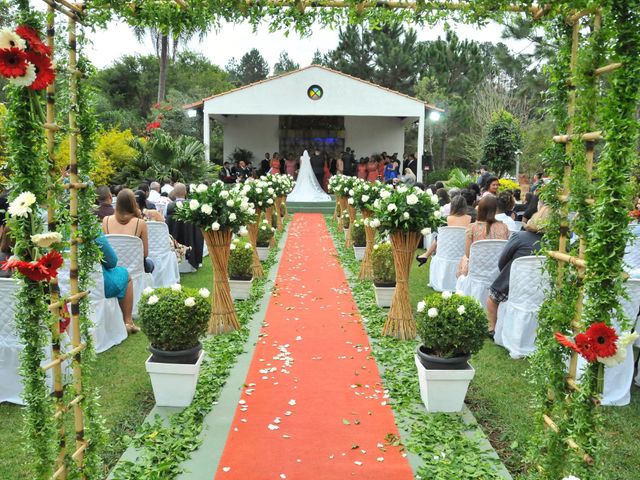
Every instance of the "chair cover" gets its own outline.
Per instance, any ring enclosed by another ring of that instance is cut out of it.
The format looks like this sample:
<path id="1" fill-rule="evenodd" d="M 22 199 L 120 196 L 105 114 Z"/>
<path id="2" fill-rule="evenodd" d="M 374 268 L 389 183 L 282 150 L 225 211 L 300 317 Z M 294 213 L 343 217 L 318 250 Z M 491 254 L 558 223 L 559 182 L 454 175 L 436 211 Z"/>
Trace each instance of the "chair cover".
<path id="1" fill-rule="evenodd" d="M 604 384 L 601 404 L 607 406 L 624 406 L 629 404 L 631 399 L 630 389 L 633 378 L 634 368 L 633 345 L 627 346 L 627 355 L 624 361 L 614 367 L 606 367 L 604 371 Z M 620 299 L 621 305 L 626 316 L 637 315 L 638 308 L 640 308 L 640 280 L 636 279 L 630 279 L 625 283 L 625 288 L 630 300 Z M 579 378 L 586 365 L 586 361 L 579 355 L 577 377 Z M 612 318 L 613 326 L 618 333 L 621 333 L 621 327 L 619 319 Z"/>
<path id="2" fill-rule="evenodd" d="M 498 261 L 503 250 L 507 242 L 506 240 L 481 240 L 475 242 L 471 245 L 470 252 L 468 275 L 458 277 L 456 284 L 456 290 L 462 291 L 464 295 L 471 296 L 477 299 L 486 310 L 486 305 L 490 286 L 498 275 L 499 271 L 498 266 Z"/>
<path id="3" fill-rule="evenodd" d="M 635 236 L 631 239 L 630 239 L 626 247 L 624 257 L 624 267 L 627 272 L 630 272 L 634 270 L 640 269 L 640 237 Z"/>
<path id="4" fill-rule="evenodd" d="M 143 291 L 146 287 L 153 287 L 153 278 L 151 274 L 144 272 L 143 244 L 141 239 L 135 236 L 115 234 L 106 235 L 118 258 L 118 266 L 126 267 L 133 283 L 134 294 L 133 309 L 134 316 L 137 314 L 137 305 Z"/>
<path id="5" fill-rule="evenodd" d="M 511 358 L 517 359 L 530 355 L 535 351 L 535 342 L 538 323 L 538 311 L 544 299 L 544 293 L 548 284 L 548 280 L 542 269 L 544 257 L 526 256 L 515 259 L 512 264 L 509 279 L 509 299 L 499 305 L 495 334 L 494 339 L 496 344 L 503 346 L 508 350 Z"/>
<path id="6" fill-rule="evenodd" d="M 128 337 L 122 313 L 119 306 L 117 298 L 106 298 L 104 292 L 104 280 L 101 268 L 98 268 L 92 275 L 92 286 L 89 297 L 90 301 L 90 319 L 93 325 L 91 329 L 96 353 L 101 353 L 122 342 Z"/>
<path id="7" fill-rule="evenodd" d="M 152 274 L 155 287 L 166 287 L 180 282 L 180 276 L 176 254 L 171 249 L 171 242 L 167 225 L 163 222 L 147 222 L 148 231 L 149 253 L 149 257 L 153 260 L 155 267 Z"/>
<path id="8" fill-rule="evenodd" d="M 426 235 L 423 238 L 423 249 L 428 250 L 433 242 L 436 238 L 436 234 L 434 233 L 430 233 L 432 234 Z"/>
<path id="9" fill-rule="evenodd" d="M 429 277 L 429 284 L 435 291 L 455 290 L 456 284 L 456 271 L 461 258 L 465 252 L 465 227 L 440 227 L 438 231 L 437 246 L 436 252 L 431 261 Z"/>

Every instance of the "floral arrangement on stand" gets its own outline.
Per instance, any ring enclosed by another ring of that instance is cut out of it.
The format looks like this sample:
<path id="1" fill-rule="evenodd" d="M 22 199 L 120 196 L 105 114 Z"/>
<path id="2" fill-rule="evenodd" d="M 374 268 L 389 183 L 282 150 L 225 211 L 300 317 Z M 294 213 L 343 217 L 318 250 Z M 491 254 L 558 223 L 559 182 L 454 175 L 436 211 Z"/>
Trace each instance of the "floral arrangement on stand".
<path id="1" fill-rule="evenodd" d="M 370 257 L 375 237 L 375 229 L 369 225 L 369 220 L 372 216 L 375 201 L 379 199 L 381 190 L 390 188 L 379 182 L 370 182 L 362 180 L 355 183 L 352 189 L 353 193 L 349 199 L 353 207 L 360 210 L 364 220 L 364 227 L 366 240 L 364 256 L 362 261 L 359 278 L 363 280 L 371 280 L 373 276 Z"/>
<path id="2" fill-rule="evenodd" d="M 329 178 L 328 185 L 328 190 L 330 194 L 334 194 L 336 198 L 336 206 L 334 210 L 333 216 L 333 220 L 338 222 L 338 226 L 342 228 L 342 218 L 343 208 L 342 195 L 343 197 L 342 188 L 342 182 L 346 177 L 343 175 L 334 175 Z"/>
<path id="3" fill-rule="evenodd" d="M 369 219 L 369 226 L 389 232 L 393 249 L 396 272 L 396 289 L 390 310 L 383 329 L 383 334 L 403 339 L 414 339 L 416 335 L 416 326 L 410 302 L 408 282 L 411 265 L 417 247 L 426 229 L 435 229 L 441 222 L 441 213 L 437 197 L 416 187 L 401 186 L 392 190 L 384 189 L 380 190 L 380 198 L 374 201 L 374 217 Z"/>
<path id="4" fill-rule="evenodd" d="M 260 278 L 265 275 L 257 252 L 257 241 L 259 225 L 262 214 L 267 207 L 274 205 L 276 197 L 276 191 L 266 180 L 259 180 L 249 179 L 242 184 L 237 184 L 235 189 L 240 190 L 240 193 L 245 196 L 254 207 L 256 214 L 255 221 L 247 224 L 249 240 L 253 249 L 253 277 Z"/>
<path id="5" fill-rule="evenodd" d="M 293 189 L 295 185 L 295 181 L 289 175 L 273 174 L 268 174 L 260 178 L 265 182 L 269 183 L 275 194 L 275 208 L 277 224 L 276 227 L 278 231 L 282 231 L 284 227 L 282 219 L 287 215 L 286 206 L 286 197 Z"/>
<path id="6" fill-rule="evenodd" d="M 275 175 L 271 174 L 268 174 L 261 177 L 260 179 L 268 184 L 267 191 L 273 196 L 274 202 L 273 204 L 269 204 L 264 208 L 265 217 L 270 227 L 277 226 L 277 218 L 274 224 L 274 209 L 277 198 L 276 188 L 275 183 Z M 275 238 L 272 238 L 269 243 L 269 247 L 276 247 Z"/>
<path id="7" fill-rule="evenodd" d="M 257 247 L 269 247 L 271 242 L 275 235 L 276 229 L 270 225 L 267 219 L 263 219 L 260 223 L 258 231 L 257 242 L 256 241 Z"/>
<path id="8" fill-rule="evenodd" d="M 343 215 L 345 211 L 348 215 L 349 219 L 349 226 L 346 235 L 346 239 L 345 246 L 350 249 L 353 245 L 352 236 L 352 226 L 355 220 L 356 212 L 351 196 L 353 195 L 355 185 L 362 181 L 364 181 L 355 177 L 345 176 L 341 184 L 342 195 L 341 198 L 343 204 L 342 207 Z"/>
<path id="9" fill-rule="evenodd" d="M 201 228 L 209 250 L 214 272 L 213 293 L 213 300 L 208 332 L 218 334 L 239 329 L 237 316 L 230 291 L 227 272 L 231 241 L 234 232 L 243 237 L 249 234 L 246 225 L 256 222 L 256 210 L 243 193 L 242 189 L 235 189 L 227 190 L 221 181 L 216 181 L 210 186 L 202 184 L 196 186 L 195 190 L 191 192 L 189 198 L 176 206 L 175 215 L 179 220 L 197 225 Z"/>
<path id="10" fill-rule="evenodd" d="M 37 31 L 28 25 L 21 25 L 14 29 L 0 29 L 0 75 L 14 85 L 27 88 L 33 91 L 37 91 L 45 89 L 54 82 L 56 76 L 52 61 L 52 53 L 49 47 L 41 40 Z"/>

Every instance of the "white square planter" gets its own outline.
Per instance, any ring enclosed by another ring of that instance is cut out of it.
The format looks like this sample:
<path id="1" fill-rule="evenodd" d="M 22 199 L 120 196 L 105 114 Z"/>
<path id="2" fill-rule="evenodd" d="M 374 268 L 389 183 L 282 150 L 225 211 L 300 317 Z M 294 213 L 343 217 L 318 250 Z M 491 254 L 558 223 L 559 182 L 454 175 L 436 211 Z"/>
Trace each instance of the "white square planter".
<path id="1" fill-rule="evenodd" d="M 269 247 L 258 247 L 260 246 L 256 247 L 256 248 L 260 261 L 266 261 L 268 257 L 269 253 Z"/>
<path id="2" fill-rule="evenodd" d="M 194 397 L 201 365 L 205 350 L 201 350 L 196 364 L 178 364 L 150 362 L 151 357 L 150 355 L 145 364 L 146 369 L 150 376 L 155 399 L 158 406 L 182 407 L 186 407 L 190 405 Z"/>
<path id="3" fill-rule="evenodd" d="M 374 285 L 375 296 L 377 305 L 380 307 L 385 307 L 387 308 L 391 306 L 391 302 L 395 292 L 395 286 L 391 287 L 379 287 Z"/>
<path id="4" fill-rule="evenodd" d="M 231 280 L 230 278 L 229 283 L 233 300 L 244 300 L 249 299 L 252 280 Z"/>
<path id="5" fill-rule="evenodd" d="M 415 362 L 418 372 L 421 398 L 428 412 L 460 412 L 463 407 L 465 397 L 470 383 L 476 372 L 470 364 L 467 369 L 461 370 L 438 370 L 426 369 L 421 363 L 417 355 L 415 355 Z"/>
<path id="6" fill-rule="evenodd" d="M 354 251 L 356 260 L 361 261 L 363 260 L 366 247 L 353 246 Z"/>

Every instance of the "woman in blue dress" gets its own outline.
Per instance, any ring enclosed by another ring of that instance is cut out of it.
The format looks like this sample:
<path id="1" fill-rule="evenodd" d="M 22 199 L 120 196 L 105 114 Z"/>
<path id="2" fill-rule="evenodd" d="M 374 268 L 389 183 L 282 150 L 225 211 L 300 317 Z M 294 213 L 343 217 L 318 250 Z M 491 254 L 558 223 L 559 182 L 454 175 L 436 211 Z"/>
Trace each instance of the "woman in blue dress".
<path id="1" fill-rule="evenodd" d="M 96 240 L 103 254 L 102 266 L 105 294 L 105 298 L 117 298 L 122 312 L 127 331 L 130 334 L 139 332 L 140 328 L 133 323 L 132 313 L 133 305 L 133 285 L 126 268 L 117 266 L 118 259 L 115 252 L 104 235 L 100 235 Z"/>

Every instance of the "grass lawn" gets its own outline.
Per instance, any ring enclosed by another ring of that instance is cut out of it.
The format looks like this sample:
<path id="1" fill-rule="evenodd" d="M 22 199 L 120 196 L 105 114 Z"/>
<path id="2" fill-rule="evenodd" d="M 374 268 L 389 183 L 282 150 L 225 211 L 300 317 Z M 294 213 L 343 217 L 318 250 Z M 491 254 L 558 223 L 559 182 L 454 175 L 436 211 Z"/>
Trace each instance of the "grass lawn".
<path id="1" fill-rule="evenodd" d="M 150 381 L 143 365 L 149 354 L 147 349 L 148 343 L 145 335 L 141 332 L 131 336 L 123 343 L 97 356 L 96 381 L 100 389 L 102 413 L 109 430 L 108 444 L 102 453 L 105 473 L 117 462 L 125 448 L 123 436 L 134 434 L 154 404 Z M 26 453 L 22 449 L 22 408 L 13 404 L 1 403 L 0 408 L 0 441 L 2 445 L 0 456 L 0 480 L 28 479 L 33 478 L 28 465 Z M 203 287 L 212 288 L 212 272 L 209 260 L 205 258 L 203 267 L 196 273 L 183 275 L 182 284 L 189 287 Z M 73 430 L 72 415 L 68 419 L 68 432 Z"/>
<path id="2" fill-rule="evenodd" d="M 528 365 L 527 359 L 515 360 L 511 359 L 506 350 L 487 340 L 483 349 L 471 359 L 477 374 L 470 386 L 466 401 L 485 431 L 504 463 L 515 478 L 524 478 L 525 474 L 522 461 L 530 435 L 534 428 L 529 407 L 532 389 L 525 375 Z M 640 455 L 638 455 L 638 432 L 640 432 L 640 388 L 632 385 L 632 400 L 630 405 L 625 407 L 602 407 L 605 423 L 605 453 L 598 461 L 607 473 L 604 477 L 608 480 L 637 480 L 640 476 Z M 414 261 L 410 279 L 411 298 L 414 308 L 418 301 L 432 291 L 428 286 L 428 265 L 419 268 Z"/>

